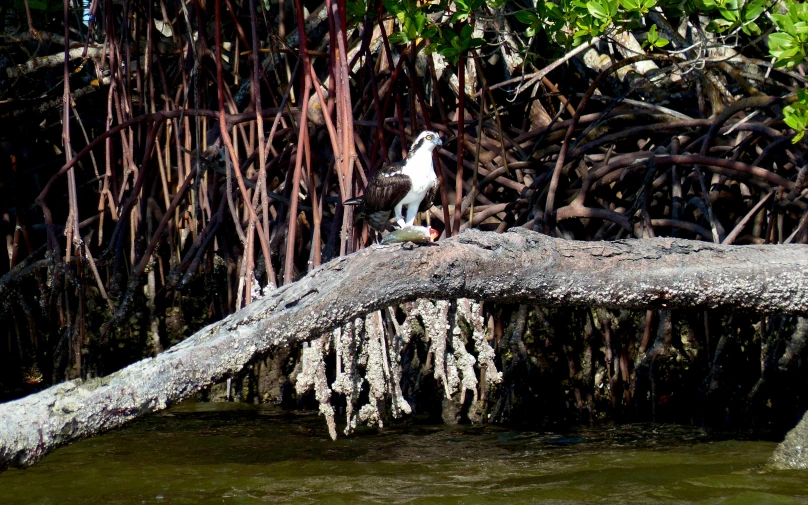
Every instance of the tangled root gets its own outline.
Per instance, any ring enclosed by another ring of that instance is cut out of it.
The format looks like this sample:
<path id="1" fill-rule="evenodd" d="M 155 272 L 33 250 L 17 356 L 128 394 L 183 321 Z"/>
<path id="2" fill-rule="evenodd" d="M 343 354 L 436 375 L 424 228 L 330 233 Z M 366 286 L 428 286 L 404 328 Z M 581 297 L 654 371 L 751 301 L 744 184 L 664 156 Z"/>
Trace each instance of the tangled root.
<path id="1" fill-rule="evenodd" d="M 443 387 L 446 399 L 459 392 L 462 398 L 468 390 L 476 403 L 479 397 L 478 388 L 482 379 L 489 384 L 501 383 L 502 377 L 494 362 L 495 352 L 489 343 L 480 303 L 469 299 L 431 301 L 422 299 L 398 307 L 405 316 L 403 322 L 399 324 L 394 307 L 376 311 L 321 336 L 304 348 L 300 373 L 297 378 L 296 391 L 301 394 L 313 389 L 321 412 L 326 418 L 330 435 L 333 439 L 337 438 L 335 417 L 331 397 L 334 393 L 344 395 L 346 400 L 346 426 L 343 433 L 349 435 L 361 424 L 382 427 L 388 411 L 395 418 L 412 413 L 412 408 L 404 397 L 401 386 L 403 352 L 413 338 L 424 338 L 434 363 L 433 376 Z M 336 354 L 336 378 L 330 386 L 327 381 L 325 359 L 331 351 Z M 364 387 L 367 392 L 367 403 L 356 408 Z M 474 355 L 466 349 L 469 339 L 473 342 Z M 413 327 L 416 322 L 424 329 L 423 335 Z"/>

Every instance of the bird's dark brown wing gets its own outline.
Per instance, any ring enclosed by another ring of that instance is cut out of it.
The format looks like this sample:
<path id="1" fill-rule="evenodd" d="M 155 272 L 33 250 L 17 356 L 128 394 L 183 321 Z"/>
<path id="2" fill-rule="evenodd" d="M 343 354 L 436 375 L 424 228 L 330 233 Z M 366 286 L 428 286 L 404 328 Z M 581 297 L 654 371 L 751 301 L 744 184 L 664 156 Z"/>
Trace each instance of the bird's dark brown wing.
<path id="1" fill-rule="evenodd" d="M 433 205 L 438 193 L 440 186 L 437 178 L 432 187 L 430 188 L 421 202 L 419 206 L 419 212 L 425 212 L 430 209 Z"/>
<path id="2" fill-rule="evenodd" d="M 363 196 L 364 208 L 368 213 L 383 210 L 392 210 L 407 194 L 411 188 L 411 182 L 410 178 L 402 173 L 403 161 L 385 165 L 374 173 L 369 180 Z"/>

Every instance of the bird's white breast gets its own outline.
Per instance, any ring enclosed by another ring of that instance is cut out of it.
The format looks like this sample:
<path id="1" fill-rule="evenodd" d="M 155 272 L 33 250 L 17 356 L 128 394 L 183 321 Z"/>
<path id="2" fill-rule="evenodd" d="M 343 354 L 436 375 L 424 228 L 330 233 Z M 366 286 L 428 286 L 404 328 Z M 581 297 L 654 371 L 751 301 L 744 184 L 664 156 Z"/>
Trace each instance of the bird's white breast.
<path id="1" fill-rule="evenodd" d="M 412 186 L 410 190 L 401 203 L 404 204 L 419 203 L 424 197 L 428 190 L 432 187 L 436 180 L 436 175 L 433 167 L 431 150 L 424 149 L 415 153 L 415 155 L 408 159 L 402 170 L 404 174 L 410 177 Z"/>

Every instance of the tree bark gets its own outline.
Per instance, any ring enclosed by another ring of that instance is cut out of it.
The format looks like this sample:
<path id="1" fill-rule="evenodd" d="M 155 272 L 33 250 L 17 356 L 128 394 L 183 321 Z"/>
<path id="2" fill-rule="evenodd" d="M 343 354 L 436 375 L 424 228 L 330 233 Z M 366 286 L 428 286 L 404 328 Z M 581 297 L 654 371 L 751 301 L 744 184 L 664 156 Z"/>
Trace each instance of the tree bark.
<path id="1" fill-rule="evenodd" d="M 808 247 L 801 245 L 754 246 L 723 246 L 677 239 L 628 240 L 613 242 L 575 242 L 552 238 L 522 229 L 500 235 L 473 230 L 432 245 L 405 244 L 373 247 L 329 262 L 295 283 L 282 287 L 225 319 L 207 327 L 157 357 L 145 359 L 104 378 L 60 384 L 25 398 L 0 405 L 0 466 L 30 466 L 56 447 L 121 425 L 137 417 L 163 409 L 234 372 L 271 350 L 295 341 L 308 340 L 364 314 L 395 303 L 419 298 L 529 301 L 549 306 L 590 305 L 629 309 L 724 308 L 764 312 L 808 314 Z"/>

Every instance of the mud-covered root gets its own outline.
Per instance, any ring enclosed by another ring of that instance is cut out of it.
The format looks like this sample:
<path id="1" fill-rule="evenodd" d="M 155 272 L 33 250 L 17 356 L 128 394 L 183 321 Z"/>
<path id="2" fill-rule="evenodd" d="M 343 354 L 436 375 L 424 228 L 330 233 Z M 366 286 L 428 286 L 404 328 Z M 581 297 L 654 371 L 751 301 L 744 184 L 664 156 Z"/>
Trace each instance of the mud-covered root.
<path id="1" fill-rule="evenodd" d="M 313 389 L 322 413 L 326 418 L 332 438 L 336 438 L 334 411 L 331 401 L 331 393 L 344 394 L 346 403 L 346 426 L 343 432 L 348 436 L 360 424 L 383 427 L 388 412 L 395 418 L 412 413 L 413 409 L 404 396 L 400 383 L 405 371 L 402 367 L 402 355 L 415 336 L 423 334 L 413 326 L 421 328 L 431 356 L 423 366 L 432 366 L 432 373 L 436 381 L 442 385 L 447 399 L 470 392 L 474 403 L 478 402 L 480 379 L 494 385 L 502 381 L 502 375 L 494 364 L 495 352 L 488 342 L 480 302 L 464 299 L 453 301 L 433 301 L 422 299 L 399 307 L 405 319 L 400 323 L 393 308 L 373 312 L 317 339 L 304 349 L 296 389 L 299 395 Z M 335 379 L 329 388 L 326 376 L 325 359 L 333 349 L 337 357 Z M 367 403 L 358 407 L 359 399 L 367 392 Z M 466 349 L 470 340 L 474 342 L 473 346 L 476 356 Z"/>
<path id="2" fill-rule="evenodd" d="M 326 334 L 313 341 L 308 345 L 304 345 L 302 359 L 301 373 L 297 377 L 296 390 L 299 395 L 313 388 L 319 405 L 319 412 L 325 416 L 331 438 L 336 440 L 337 436 L 334 410 L 331 404 L 331 395 L 332 391 L 328 383 L 324 358 L 329 351 L 331 335 Z"/>

